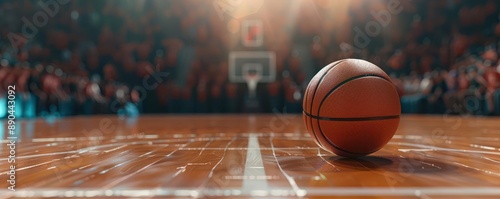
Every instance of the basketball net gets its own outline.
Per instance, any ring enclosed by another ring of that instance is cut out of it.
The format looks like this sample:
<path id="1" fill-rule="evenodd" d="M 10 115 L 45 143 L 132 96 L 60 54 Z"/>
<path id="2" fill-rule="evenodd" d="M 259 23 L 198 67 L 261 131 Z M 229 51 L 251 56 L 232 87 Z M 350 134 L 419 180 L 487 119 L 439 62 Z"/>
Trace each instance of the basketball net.
<path id="1" fill-rule="evenodd" d="M 246 82 L 247 82 L 248 87 L 249 91 L 249 97 L 253 99 L 256 98 L 256 93 L 257 85 L 261 78 L 260 74 L 246 74 L 244 77 Z"/>

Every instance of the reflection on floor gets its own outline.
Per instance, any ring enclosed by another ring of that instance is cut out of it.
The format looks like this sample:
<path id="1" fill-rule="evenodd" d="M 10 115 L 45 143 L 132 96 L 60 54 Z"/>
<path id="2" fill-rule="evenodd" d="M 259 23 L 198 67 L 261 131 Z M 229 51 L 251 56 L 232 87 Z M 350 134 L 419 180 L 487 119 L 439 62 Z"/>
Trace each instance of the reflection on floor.
<path id="1" fill-rule="evenodd" d="M 16 154 L 16 193 L 6 190 L 9 185 L 6 180 L 1 180 L 0 198 L 21 197 L 150 197 L 180 196 L 191 197 L 228 196 L 252 197 L 256 196 L 277 197 L 294 197 L 339 196 L 412 198 L 473 197 L 486 196 L 497 199 L 500 195 L 500 118 L 403 116 L 398 132 L 387 146 L 370 156 L 354 159 L 338 157 L 318 148 L 306 132 L 300 116 L 290 115 L 262 115 L 256 116 L 232 115 L 228 116 L 144 116 L 137 118 L 122 119 L 110 117 L 71 118 L 58 120 L 52 123 L 41 120 L 20 121 Z M 0 177 L 7 180 L 9 150 L 7 146 L 6 123 L 2 122 L 4 142 L 0 147 Z"/>

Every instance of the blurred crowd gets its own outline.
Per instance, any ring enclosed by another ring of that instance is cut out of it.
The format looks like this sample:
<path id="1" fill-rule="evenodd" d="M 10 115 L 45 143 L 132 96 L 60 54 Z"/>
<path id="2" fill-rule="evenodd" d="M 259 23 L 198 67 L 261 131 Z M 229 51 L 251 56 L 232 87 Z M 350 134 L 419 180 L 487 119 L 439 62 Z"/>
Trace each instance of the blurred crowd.
<path id="1" fill-rule="evenodd" d="M 229 51 L 264 50 L 275 52 L 277 77 L 275 82 L 259 84 L 257 88 L 261 112 L 301 112 L 302 94 L 310 78 L 325 65 L 342 58 L 361 58 L 373 62 L 390 74 L 402 97 L 403 113 L 466 113 L 489 115 L 500 114 L 498 53 L 500 48 L 499 2 L 494 0 L 452 0 L 444 1 L 422 0 L 416 1 L 404 0 L 396 1 L 401 7 L 401 12 L 391 16 L 389 23 L 381 25 L 380 34 L 370 35 L 366 46 L 356 46 L 354 27 L 363 30 L 368 22 L 376 22 L 372 14 L 387 10 L 390 1 L 382 0 L 326 0 L 294 1 L 282 0 L 264 1 L 260 8 L 244 17 L 262 20 L 264 25 L 264 46 L 248 48 L 242 45 L 240 35 L 234 27 L 239 21 L 230 13 L 220 13 L 221 9 L 216 7 L 218 1 L 177 0 L 79 0 L 57 5 L 59 9 L 51 15 L 35 0 L 0 1 L 0 63 L 0 104 L 6 104 L 7 85 L 16 85 L 17 116 L 32 117 L 54 114 L 60 115 L 165 113 L 236 113 L 245 111 L 245 101 L 248 93 L 246 84 L 228 82 L 228 55 Z M 47 24 L 33 23 L 40 11 L 47 15 Z M 0 117 L 6 117 L 6 105 L 0 107 Z M 27 21 L 31 24 L 28 36 L 25 32 Z"/>
<path id="2" fill-rule="evenodd" d="M 494 50 L 488 50 L 479 57 L 471 55 L 457 63 L 456 69 L 444 70 L 446 69 L 438 69 L 419 75 L 414 72 L 404 76 L 390 75 L 397 88 L 401 96 L 402 108 L 404 113 L 455 114 L 494 115 L 500 115 L 500 66 L 497 62 L 497 52 Z"/>

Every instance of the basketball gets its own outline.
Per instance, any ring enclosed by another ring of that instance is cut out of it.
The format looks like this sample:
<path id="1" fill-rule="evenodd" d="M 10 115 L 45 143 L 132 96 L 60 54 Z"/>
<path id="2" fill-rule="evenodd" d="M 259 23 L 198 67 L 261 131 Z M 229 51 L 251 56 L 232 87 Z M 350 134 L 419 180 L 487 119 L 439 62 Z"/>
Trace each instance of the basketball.
<path id="1" fill-rule="evenodd" d="M 367 61 L 356 59 L 345 59 L 331 63 L 319 71 L 308 84 L 303 101 L 303 119 L 312 138 L 324 150 L 346 157 L 355 157 L 364 156 L 377 151 L 389 142 L 398 128 L 401 109 L 399 96 L 395 87 L 387 74 L 377 66 Z"/>

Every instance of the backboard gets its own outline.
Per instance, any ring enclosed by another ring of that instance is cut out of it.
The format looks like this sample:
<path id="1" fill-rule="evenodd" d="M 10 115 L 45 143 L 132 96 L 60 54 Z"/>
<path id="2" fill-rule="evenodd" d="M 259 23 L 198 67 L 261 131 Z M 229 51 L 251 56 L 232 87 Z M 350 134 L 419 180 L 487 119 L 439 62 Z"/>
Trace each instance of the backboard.
<path id="1" fill-rule="evenodd" d="M 259 82 L 271 82 L 275 80 L 276 74 L 275 53 L 270 51 L 237 51 L 235 52 L 230 52 L 229 57 L 229 65 L 228 63 L 229 71 L 229 81 L 237 83 L 244 83 L 248 81 L 245 78 L 246 75 L 259 75 Z"/>
<path id="2" fill-rule="evenodd" d="M 242 44 L 246 47 L 260 47 L 263 45 L 264 37 L 263 29 L 263 25 L 262 21 L 258 20 L 245 20 L 242 25 L 241 27 L 242 29 L 241 34 Z"/>

